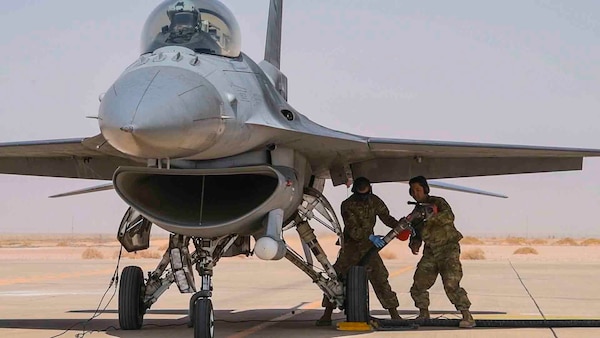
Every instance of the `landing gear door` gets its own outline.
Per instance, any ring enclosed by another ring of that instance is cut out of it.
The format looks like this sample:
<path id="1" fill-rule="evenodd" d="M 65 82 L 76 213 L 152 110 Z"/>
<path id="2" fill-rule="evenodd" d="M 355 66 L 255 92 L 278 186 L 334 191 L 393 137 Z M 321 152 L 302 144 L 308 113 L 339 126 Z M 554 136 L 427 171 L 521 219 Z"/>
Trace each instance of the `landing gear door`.
<path id="1" fill-rule="evenodd" d="M 150 234 L 152 223 L 146 219 L 137 211 L 130 207 L 126 212 L 121 222 L 117 236 L 119 241 L 128 252 L 138 251 L 148 249 L 150 244 Z"/>

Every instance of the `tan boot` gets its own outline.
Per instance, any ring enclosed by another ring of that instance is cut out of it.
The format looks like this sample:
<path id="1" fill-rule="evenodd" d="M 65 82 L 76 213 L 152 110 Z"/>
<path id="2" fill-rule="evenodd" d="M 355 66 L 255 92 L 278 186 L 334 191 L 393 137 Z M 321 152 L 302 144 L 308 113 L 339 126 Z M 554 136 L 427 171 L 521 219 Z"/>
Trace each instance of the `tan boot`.
<path id="1" fill-rule="evenodd" d="M 402 320 L 402 319 L 398 312 L 397 308 L 392 308 L 388 309 L 389 312 L 392 320 Z"/>
<path id="2" fill-rule="evenodd" d="M 419 314 L 415 319 L 415 320 L 417 323 L 421 323 L 425 321 L 430 319 L 430 314 L 428 309 L 426 308 L 422 309 L 421 308 Z"/>
<path id="3" fill-rule="evenodd" d="M 459 327 L 462 328 L 472 328 L 476 326 L 476 323 L 470 311 L 468 310 L 462 310 L 461 312 L 463 316 L 462 320 L 459 323 Z"/>

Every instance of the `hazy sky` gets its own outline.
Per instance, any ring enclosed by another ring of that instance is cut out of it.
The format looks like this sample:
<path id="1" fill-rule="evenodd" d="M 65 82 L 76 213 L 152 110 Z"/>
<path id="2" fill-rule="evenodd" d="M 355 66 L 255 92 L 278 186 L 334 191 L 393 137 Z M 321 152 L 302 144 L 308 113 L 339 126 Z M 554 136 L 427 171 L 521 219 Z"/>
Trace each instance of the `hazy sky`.
<path id="1" fill-rule="evenodd" d="M 298 0 L 284 2 L 282 69 L 289 79 L 289 102 L 304 115 L 325 126 L 367 136 L 553 146 L 600 148 L 600 99 L 600 1 L 489 1 Z M 0 34 L 2 57 L 0 61 L 0 142 L 93 136 L 99 132 L 96 120 L 84 118 L 98 114 L 98 98 L 139 55 L 139 39 L 145 18 L 160 1 L 134 0 L 77 1 L 73 0 L 24 0 L 0 2 Z M 600 229 L 593 214 L 600 205 L 600 159 L 586 159 L 581 172 L 517 175 L 483 178 L 452 179 L 447 182 L 508 194 L 507 200 L 432 189 L 432 194 L 444 196 L 455 210 L 457 227 L 465 234 L 484 234 L 600 236 Z M 47 199 L 48 195 L 99 184 L 94 181 L 0 175 L 0 232 L 71 232 L 114 232 L 127 206 L 111 191 L 59 199 Z M 242 50 L 257 62 L 263 59 L 268 0 L 225 0 L 242 27 Z M 401 183 L 375 185 L 374 190 L 387 203 L 396 218 L 409 212 L 407 186 Z M 332 188 L 329 184 L 325 192 L 336 209 L 348 193 L 345 187 Z"/>

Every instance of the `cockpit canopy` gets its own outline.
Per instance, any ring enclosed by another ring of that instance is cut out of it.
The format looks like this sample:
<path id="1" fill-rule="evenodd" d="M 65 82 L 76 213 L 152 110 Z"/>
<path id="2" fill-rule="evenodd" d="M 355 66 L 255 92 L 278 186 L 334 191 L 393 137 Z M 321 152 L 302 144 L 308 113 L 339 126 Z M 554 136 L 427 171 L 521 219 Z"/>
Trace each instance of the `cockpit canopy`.
<path id="1" fill-rule="evenodd" d="M 149 53 L 159 48 L 167 46 L 179 46 L 186 47 L 196 52 L 231 57 L 238 57 L 241 51 L 241 36 L 238 24 L 235 18 L 228 8 L 218 1 L 214 0 L 167 0 L 158 6 L 149 16 L 144 26 L 141 44 L 142 53 Z"/>

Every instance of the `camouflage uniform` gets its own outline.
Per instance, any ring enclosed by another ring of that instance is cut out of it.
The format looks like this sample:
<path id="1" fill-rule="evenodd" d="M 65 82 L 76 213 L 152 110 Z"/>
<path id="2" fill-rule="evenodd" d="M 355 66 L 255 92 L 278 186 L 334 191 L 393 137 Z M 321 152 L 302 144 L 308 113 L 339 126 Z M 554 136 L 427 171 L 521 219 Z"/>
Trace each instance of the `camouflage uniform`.
<path id="1" fill-rule="evenodd" d="M 427 309 L 430 303 L 428 290 L 436 281 L 438 274 L 441 275 L 445 291 L 449 299 L 455 306 L 457 310 L 468 310 L 471 304 L 467 296 L 467 292 L 459 285 L 463 275 L 460 259 L 460 247 L 459 242 L 464 236 L 454 227 L 454 215 L 447 201 L 441 197 L 429 196 L 424 203 L 436 204 L 439 212 L 415 227 L 416 235 L 411 238 L 409 245 L 411 249 L 418 249 L 424 241 L 425 244 L 422 257 L 417 266 L 414 276 L 414 282 L 410 290 L 411 295 L 418 309 Z"/>
<path id="2" fill-rule="evenodd" d="M 363 256 L 374 246 L 368 236 L 372 234 L 377 215 L 383 223 L 389 227 L 396 226 L 397 220 L 390 216 L 388 208 L 380 198 L 373 194 L 368 194 L 365 199 L 356 194 L 352 195 L 341 204 L 341 212 L 344 223 L 344 245 L 341 249 L 334 267 L 339 276 L 343 279 L 352 265 L 357 265 Z M 388 281 L 389 274 L 379 254 L 373 253 L 365 266 L 367 270 L 369 280 L 379 301 L 385 309 L 394 309 L 398 307 L 399 303 L 395 292 L 393 292 Z M 326 307 L 334 307 L 325 296 L 322 305 Z"/>

